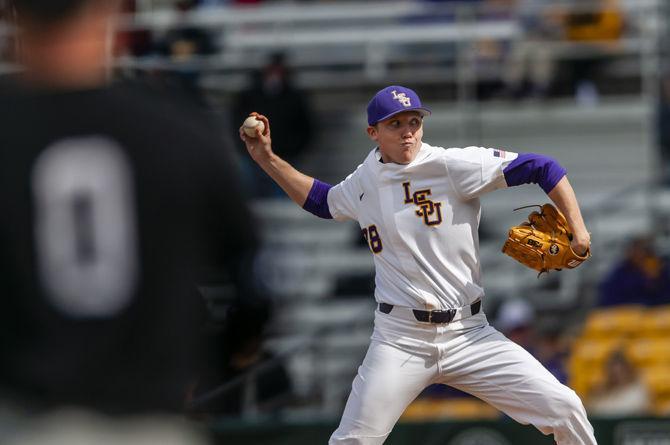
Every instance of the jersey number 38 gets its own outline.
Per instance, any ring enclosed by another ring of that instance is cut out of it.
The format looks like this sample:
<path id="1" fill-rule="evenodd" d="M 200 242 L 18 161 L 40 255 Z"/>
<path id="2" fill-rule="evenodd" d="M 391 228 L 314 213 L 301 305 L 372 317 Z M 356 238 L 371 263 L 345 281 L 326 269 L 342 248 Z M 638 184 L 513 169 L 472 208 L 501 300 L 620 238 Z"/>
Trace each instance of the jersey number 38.
<path id="1" fill-rule="evenodd" d="M 371 225 L 362 229 L 363 236 L 368 244 L 371 251 L 376 254 L 380 253 L 383 249 L 383 245 L 377 229 L 375 225 Z"/>

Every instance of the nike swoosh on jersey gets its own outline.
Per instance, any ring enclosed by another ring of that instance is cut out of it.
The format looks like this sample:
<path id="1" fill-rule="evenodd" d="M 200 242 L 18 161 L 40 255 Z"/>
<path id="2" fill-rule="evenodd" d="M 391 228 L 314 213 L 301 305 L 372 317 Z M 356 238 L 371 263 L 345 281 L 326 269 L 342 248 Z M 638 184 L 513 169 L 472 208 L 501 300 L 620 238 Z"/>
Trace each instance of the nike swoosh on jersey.
<path id="1" fill-rule="evenodd" d="M 363 193 L 359 196 L 359 200 L 362 201 L 362 199 L 365 193 Z"/>

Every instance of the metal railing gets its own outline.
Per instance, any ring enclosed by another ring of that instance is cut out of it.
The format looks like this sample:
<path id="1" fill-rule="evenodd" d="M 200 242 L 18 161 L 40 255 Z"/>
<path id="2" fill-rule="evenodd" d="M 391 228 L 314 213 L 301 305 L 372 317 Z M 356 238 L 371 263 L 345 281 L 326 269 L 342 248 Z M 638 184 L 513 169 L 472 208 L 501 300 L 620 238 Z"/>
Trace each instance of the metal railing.
<path id="1" fill-rule="evenodd" d="M 114 62 L 119 68 L 146 70 L 177 70 L 186 65 L 191 69 L 219 75 L 218 81 L 207 83 L 210 87 L 237 90 L 245 83 L 239 78 L 264 64 L 270 52 L 281 50 L 289 55 L 288 61 L 298 72 L 298 82 L 309 88 L 332 88 L 380 83 L 389 78 L 419 82 L 456 82 L 459 100 L 470 101 L 477 98 L 474 86 L 478 80 L 491 74 L 478 68 L 477 46 L 482 40 L 508 44 L 525 38 L 518 11 L 486 4 L 450 2 L 446 4 L 406 1 L 376 2 L 344 2 L 336 4 L 284 4 L 253 7 L 225 7 L 200 9 L 186 13 L 157 8 L 152 2 L 146 2 L 140 13 L 119 17 L 121 28 L 127 30 L 148 30 L 155 36 L 183 27 L 197 27 L 211 33 L 219 48 L 215 55 L 195 56 L 186 62 L 178 62 L 169 57 L 152 54 L 139 57 L 121 56 Z M 640 54 L 640 77 L 645 79 L 645 88 L 651 92 L 655 85 L 651 78 L 657 65 L 656 55 L 660 21 L 658 10 L 663 2 L 658 0 L 626 0 L 621 2 L 621 9 L 635 24 L 627 37 L 612 54 Z M 556 41 L 545 42 L 557 58 L 575 57 L 593 46 L 580 44 L 566 45 Z M 592 10 L 598 2 L 580 2 L 579 10 Z M 13 31 L 5 26 L 0 28 L 0 38 Z M 568 3 L 554 2 L 552 8 L 567 7 Z M 576 8 L 572 1 L 569 8 Z"/>

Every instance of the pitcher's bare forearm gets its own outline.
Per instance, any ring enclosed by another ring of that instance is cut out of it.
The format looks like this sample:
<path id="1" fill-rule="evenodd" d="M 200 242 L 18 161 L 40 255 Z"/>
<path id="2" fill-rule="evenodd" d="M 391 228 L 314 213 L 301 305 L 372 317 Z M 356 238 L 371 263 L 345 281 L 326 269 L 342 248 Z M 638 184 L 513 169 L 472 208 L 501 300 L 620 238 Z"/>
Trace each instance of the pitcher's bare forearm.
<path id="1" fill-rule="evenodd" d="M 293 201 L 301 207 L 303 207 L 314 182 L 314 178 L 306 175 L 297 170 L 290 164 L 273 153 L 272 155 L 257 162 L 261 167 L 287 194 Z"/>
<path id="2" fill-rule="evenodd" d="M 548 194 L 550 198 L 564 215 L 569 224 L 574 236 L 574 245 L 578 246 L 581 250 L 586 250 L 590 243 L 590 236 L 586 228 L 579 206 L 578 202 L 573 189 L 565 175 Z"/>

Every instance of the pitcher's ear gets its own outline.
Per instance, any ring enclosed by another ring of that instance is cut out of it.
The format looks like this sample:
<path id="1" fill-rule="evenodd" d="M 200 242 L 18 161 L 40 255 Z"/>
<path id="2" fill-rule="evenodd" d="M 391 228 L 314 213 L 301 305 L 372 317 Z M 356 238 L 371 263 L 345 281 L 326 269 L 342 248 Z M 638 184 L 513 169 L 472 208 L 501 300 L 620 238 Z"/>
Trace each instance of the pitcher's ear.
<path id="1" fill-rule="evenodd" d="M 374 126 L 368 126 L 367 129 L 367 133 L 370 139 L 374 140 L 372 141 L 377 141 L 378 137 L 378 130 L 376 125 Z"/>

